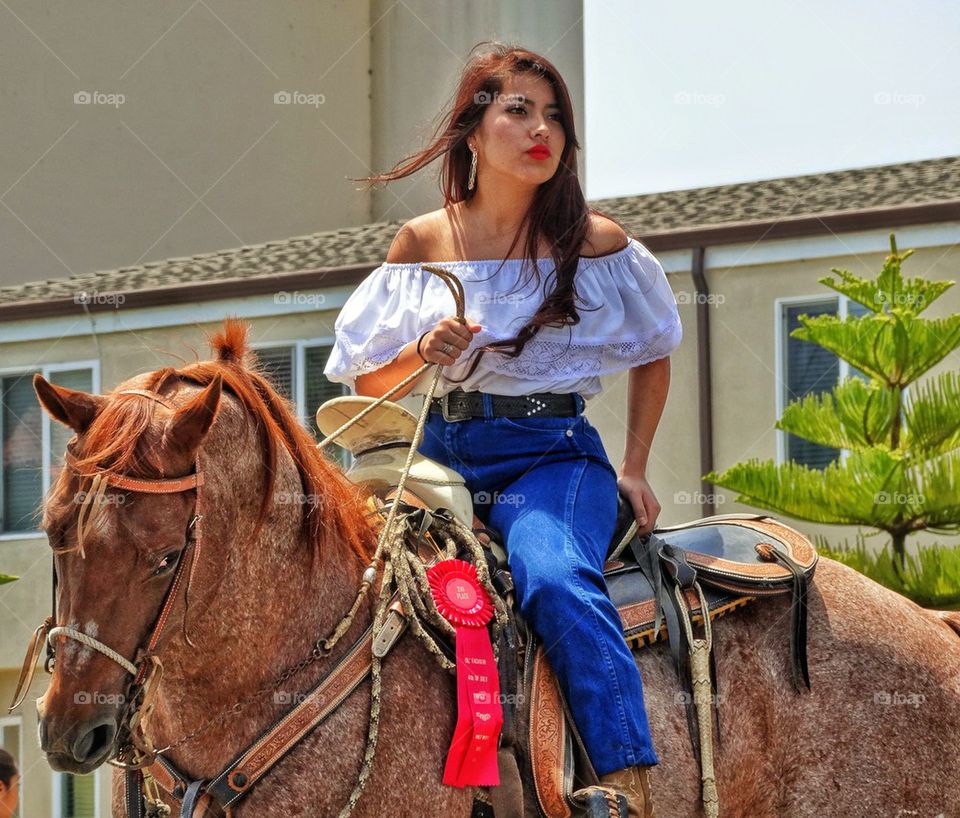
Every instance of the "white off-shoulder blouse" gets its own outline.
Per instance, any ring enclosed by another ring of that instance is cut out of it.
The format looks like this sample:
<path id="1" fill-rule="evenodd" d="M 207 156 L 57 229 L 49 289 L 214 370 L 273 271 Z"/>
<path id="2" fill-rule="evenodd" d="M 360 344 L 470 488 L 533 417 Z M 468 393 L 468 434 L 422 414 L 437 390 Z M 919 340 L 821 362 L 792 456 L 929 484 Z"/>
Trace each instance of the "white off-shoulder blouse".
<path id="1" fill-rule="evenodd" d="M 661 264 L 643 244 L 632 238 L 624 249 L 604 256 L 580 258 L 575 281 L 580 324 L 563 327 L 542 327 L 516 359 L 496 352 L 485 352 L 471 377 L 459 384 L 474 362 L 473 349 L 496 340 L 512 339 L 537 310 L 555 280 L 552 258 L 538 260 L 541 283 L 537 289 L 528 259 L 439 262 L 435 264 L 456 274 L 464 288 L 466 317 L 483 326 L 455 364 L 444 367 L 434 395 L 440 396 L 456 388 L 507 395 L 580 392 L 586 400 L 602 392 L 600 376 L 641 365 L 667 356 L 681 343 L 682 331 L 676 301 Z M 335 344 L 324 370 L 330 380 L 347 384 L 355 392 L 355 377 L 379 368 L 395 359 L 404 346 L 443 319 L 455 315 L 455 302 L 445 283 L 418 263 L 384 263 L 371 272 L 348 298 L 335 321 Z M 433 370 L 414 384 L 411 394 L 425 395 Z"/>

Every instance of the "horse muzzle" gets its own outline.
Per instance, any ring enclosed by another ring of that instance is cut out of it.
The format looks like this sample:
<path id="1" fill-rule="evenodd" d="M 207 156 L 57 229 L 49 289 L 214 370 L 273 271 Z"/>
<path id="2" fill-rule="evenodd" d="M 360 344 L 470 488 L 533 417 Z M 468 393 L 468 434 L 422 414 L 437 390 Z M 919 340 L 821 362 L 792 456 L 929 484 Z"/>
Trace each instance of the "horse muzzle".
<path id="1" fill-rule="evenodd" d="M 55 770 L 77 774 L 87 774 L 100 766 L 114 755 L 121 707 L 113 704 L 84 705 L 85 715 L 79 718 L 74 714 L 57 715 L 51 712 L 50 704 L 42 697 L 37 702 L 39 721 L 38 731 L 41 750 L 45 753 L 49 765 Z"/>

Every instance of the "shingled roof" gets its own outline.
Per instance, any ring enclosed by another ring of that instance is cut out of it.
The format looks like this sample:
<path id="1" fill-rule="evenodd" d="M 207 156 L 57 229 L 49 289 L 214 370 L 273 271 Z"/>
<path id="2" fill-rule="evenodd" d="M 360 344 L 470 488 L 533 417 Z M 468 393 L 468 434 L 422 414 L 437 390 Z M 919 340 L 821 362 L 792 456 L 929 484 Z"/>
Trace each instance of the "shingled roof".
<path id="1" fill-rule="evenodd" d="M 615 217 L 654 251 L 762 239 L 960 219 L 960 157 L 945 158 L 593 201 L 591 205 Z M 180 302 L 355 282 L 382 261 L 402 220 L 327 231 L 233 249 L 147 263 L 135 266 L 0 288 L 0 319 L 60 314 L 78 310 L 77 293 L 126 293 L 125 306 Z M 91 302 L 87 309 L 111 309 Z"/>

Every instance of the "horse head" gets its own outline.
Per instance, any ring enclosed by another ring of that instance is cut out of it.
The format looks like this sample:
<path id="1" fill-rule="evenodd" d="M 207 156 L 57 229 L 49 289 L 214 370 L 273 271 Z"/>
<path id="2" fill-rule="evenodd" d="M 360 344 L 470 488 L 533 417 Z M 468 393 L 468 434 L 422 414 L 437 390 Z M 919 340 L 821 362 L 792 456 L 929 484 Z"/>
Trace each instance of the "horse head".
<path id="1" fill-rule="evenodd" d="M 111 484 L 110 475 L 143 482 L 143 489 L 172 484 L 195 473 L 195 457 L 217 414 L 221 396 L 220 377 L 180 406 L 132 390 L 103 397 L 53 385 L 37 374 L 33 383 L 41 404 L 51 416 L 77 433 L 67 446 L 67 466 L 62 469 L 44 504 L 43 526 L 54 553 L 57 623 L 63 635 L 49 635 L 56 657 L 50 688 L 39 702 L 41 746 L 53 768 L 85 774 L 114 754 L 133 673 L 107 651 L 134 665 L 148 640 L 183 556 L 194 537 L 192 522 L 197 515 L 197 488 L 185 480 L 182 489 L 151 493 L 135 490 L 136 483 Z"/>

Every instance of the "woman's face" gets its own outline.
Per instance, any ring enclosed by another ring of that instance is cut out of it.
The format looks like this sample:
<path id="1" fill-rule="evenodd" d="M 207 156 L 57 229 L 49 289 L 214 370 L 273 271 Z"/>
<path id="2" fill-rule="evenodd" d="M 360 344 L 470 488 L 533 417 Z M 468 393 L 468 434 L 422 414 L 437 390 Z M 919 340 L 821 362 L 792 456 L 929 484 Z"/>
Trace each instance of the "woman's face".
<path id="1" fill-rule="evenodd" d="M 468 139 L 468 144 L 477 149 L 477 183 L 478 189 L 484 184 L 510 182 L 531 186 L 537 186 L 549 180 L 557 170 L 565 143 L 565 132 L 561 122 L 562 114 L 552 86 L 545 78 L 526 75 L 511 76 L 505 81 L 502 94 L 490 100 L 480 123 Z"/>
<path id="2" fill-rule="evenodd" d="M 9 785 L 5 785 L 4 782 L 0 781 L 0 818 L 10 818 L 17 808 L 19 797 L 19 775 L 15 774 L 11 779 Z"/>

